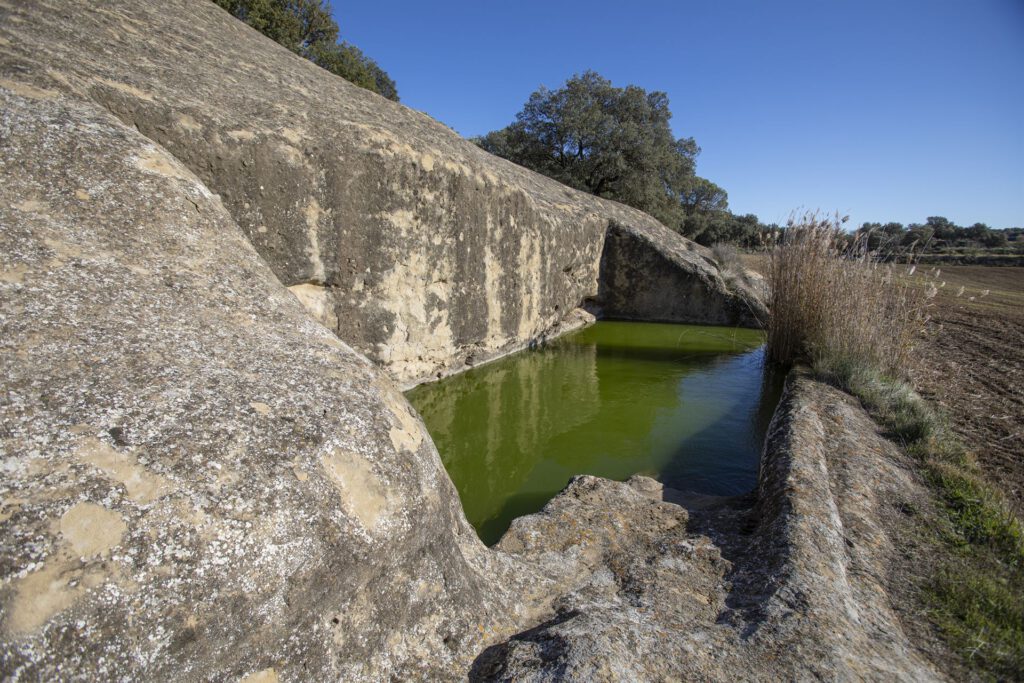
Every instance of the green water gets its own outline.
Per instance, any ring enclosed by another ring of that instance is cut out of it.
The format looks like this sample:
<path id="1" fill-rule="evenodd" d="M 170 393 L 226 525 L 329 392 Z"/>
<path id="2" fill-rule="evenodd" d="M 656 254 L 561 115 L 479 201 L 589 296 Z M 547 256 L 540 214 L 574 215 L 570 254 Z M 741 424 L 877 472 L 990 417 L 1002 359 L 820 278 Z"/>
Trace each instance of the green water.
<path id="1" fill-rule="evenodd" d="M 745 493 L 756 485 L 760 447 L 781 389 L 781 381 L 763 370 L 763 335 L 757 331 L 716 327 L 606 321 L 559 339 L 538 350 L 525 351 L 447 379 L 413 389 L 406 395 L 422 416 L 462 500 L 467 517 L 487 545 L 497 541 L 515 517 L 536 512 L 576 474 L 590 474 L 621 480 L 638 473 L 651 475 L 676 488 L 719 496 Z"/>

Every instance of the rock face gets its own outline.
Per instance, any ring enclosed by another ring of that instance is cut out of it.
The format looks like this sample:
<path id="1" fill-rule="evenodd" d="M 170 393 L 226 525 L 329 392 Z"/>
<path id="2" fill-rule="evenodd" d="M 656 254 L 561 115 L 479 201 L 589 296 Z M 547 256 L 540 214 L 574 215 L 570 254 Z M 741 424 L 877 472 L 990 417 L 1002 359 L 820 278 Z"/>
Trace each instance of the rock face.
<path id="1" fill-rule="evenodd" d="M 755 294 L 758 290 L 746 281 L 734 279 L 727 285 L 717 264 L 705 250 L 693 250 L 690 244 L 673 240 L 668 230 L 661 225 L 640 232 L 614 223 L 608 229 L 600 267 L 600 290 L 598 300 L 603 315 L 618 319 L 723 325 L 742 325 L 759 328 L 767 319 L 767 310 L 761 298 Z"/>
<path id="2" fill-rule="evenodd" d="M 228 679 L 271 668 L 300 677 L 373 680 L 391 673 L 427 677 L 456 665 L 471 645 L 530 603 L 505 598 L 506 587 L 492 584 L 491 561 L 463 517 L 455 492 L 419 420 L 388 378 L 307 315 L 266 266 L 217 198 L 173 158 L 102 110 L 23 87 L 0 90 L 0 169 L 0 341 L 2 352 L 2 589 L 2 677 L 18 679 Z"/>
<path id="3" fill-rule="evenodd" d="M 97 2 L 77 0 L 53 8 L 40 1 L 5 8 L 3 62 L 7 78 L 95 103 L 167 150 L 217 195 L 269 267 L 326 326 L 405 385 L 463 368 L 466 356 L 482 359 L 505 353 L 558 330 L 572 311 L 598 295 L 599 267 L 606 230 L 613 223 L 674 255 L 692 249 L 689 259 L 670 258 L 669 278 L 697 283 L 685 291 L 730 302 L 757 298 L 744 289 L 733 294 L 707 260 L 707 251 L 666 230 L 644 213 L 581 193 L 488 154 L 425 115 L 355 87 L 285 50 L 211 4 L 192 0 L 161 2 Z M 634 273 L 603 292 L 615 297 L 617 286 L 666 287 L 664 270 Z M 713 314 L 706 322 L 747 323 L 751 321 L 696 306 Z M 674 319 L 669 310 L 657 318 Z"/>
<path id="4" fill-rule="evenodd" d="M 872 523 L 873 509 L 912 485 L 884 440 L 849 436 L 871 428 L 858 408 L 831 390 L 794 381 L 768 450 L 758 500 L 695 502 L 643 478 L 622 484 L 581 478 L 540 514 L 519 520 L 497 550 L 486 550 L 467 523 L 434 446 L 395 384 L 460 368 L 467 352 L 483 359 L 578 321 L 571 312 L 585 301 L 629 317 L 743 321 L 752 295 L 726 284 L 704 253 L 633 210 L 579 194 L 485 154 L 426 117 L 348 85 L 263 39 L 207 2 L 0 2 L 0 562 L 0 678 L 7 680 L 449 680 L 470 677 L 574 679 L 928 677 L 884 603 L 885 530 Z M 660 279 L 699 299 L 686 306 L 645 296 L 630 304 L 621 287 L 649 293 Z M 658 268 L 628 271 L 630 248 Z"/>

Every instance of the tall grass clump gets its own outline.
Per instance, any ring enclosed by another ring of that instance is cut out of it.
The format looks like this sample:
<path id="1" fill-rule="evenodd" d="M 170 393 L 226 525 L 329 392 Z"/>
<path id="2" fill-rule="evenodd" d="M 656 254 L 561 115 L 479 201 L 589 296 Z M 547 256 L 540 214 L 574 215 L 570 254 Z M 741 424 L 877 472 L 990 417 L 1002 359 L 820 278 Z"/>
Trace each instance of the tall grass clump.
<path id="1" fill-rule="evenodd" d="M 844 239 L 839 218 L 807 214 L 802 219 L 790 221 L 770 249 L 767 279 L 770 290 L 770 316 L 767 334 L 769 360 L 785 365 L 803 360 L 816 367 L 870 368 L 895 377 L 905 377 L 916 340 L 920 338 L 929 318 L 928 312 L 937 289 L 933 281 L 924 286 L 910 281 L 915 267 L 885 262 L 866 248 L 866 241 L 858 240 L 849 245 Z"/>

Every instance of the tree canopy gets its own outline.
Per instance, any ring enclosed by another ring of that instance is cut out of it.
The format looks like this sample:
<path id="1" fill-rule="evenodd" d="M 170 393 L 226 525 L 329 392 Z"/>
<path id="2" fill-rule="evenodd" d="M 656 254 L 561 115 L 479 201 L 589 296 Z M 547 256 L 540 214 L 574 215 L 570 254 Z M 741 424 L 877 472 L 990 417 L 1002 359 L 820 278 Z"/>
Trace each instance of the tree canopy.
<path id="1" fill-rule="evenodd" d="M 633 206 L 653 215 L 667 225 L 679 229 L 686 212 L 684 201 L 692 201 L 698 180 L 695 175 L 695 160 L 700 150 L 693 138 L 675 138 L 669 124 L 671 114 L 667 95 L 662 92 L 648 92 L 638 86 L 616 87 L 594 71 L 572 77 L 557 91 L 542 87 L 532 94 L 512 125 L 477 139 L 477 143 L 486 150 L 556 179 L 572 187 Z M 723 192 L 718 203 L 724 207 L 725 197 Z"/>
<path id="2" fill-rule="evenodd" d="M 671 115 L 667 94 L 635 86 L 617 87 L 594 71 L 572 76 L 559 89 L 539 88 L 530 97 L 512 124 L 474 140 L 485 150 L 560 181 L 577 189 L 621 202 L 651 214 L 667 226 L 705 246 L 728 243 L 755 249 L 785 228 L 762 224 L 755 214 L 735 215 L 729 210 L 727 190 L 696 174 L 696 159 L 701 150 L 692 137 L 675 138 L 670 125 Z M 870 250 L 913 245 L 915 250 L 979 248 L 1024 250 L 1024 229 L 994 230 L 981 223 L 961 228 L 942 216 L 931 216 L 924 224 L 866 223 L 847 239 L 865 238 Z"/>
<path id="3" fill-rule="evenodd" d="M 395 83 L 379 65 L 355 46 L 343 41 L 339 42 L 339 27 L 332 17 L 330 7 L 326 0 L 212 0 L 236 17 L 295 53 L 307 58 L 323 68 L 357 85 L 395 101 L 399 99 Z"/>
<path id="4" fill-rule="evenodd" d="M 649 92 L 633 84 L 620 89 L 593 70 L 572 77 L 557 91 L 542 87 L 531 95 L 513 124 L 475 140 L 483 149 L 584 191 L 621 202 L 647 212 L 671 228 L 707 246 L 724 241 L 756 247 L 764 227 L 753 214 L 738 217 L 728 210 L 728 194 L 722 187 L 696 174 L 696 159 L 701 150 L 692 137 L 675 138 L 670 125 L 671 114 L 667 94 L 657 91 Z"/>

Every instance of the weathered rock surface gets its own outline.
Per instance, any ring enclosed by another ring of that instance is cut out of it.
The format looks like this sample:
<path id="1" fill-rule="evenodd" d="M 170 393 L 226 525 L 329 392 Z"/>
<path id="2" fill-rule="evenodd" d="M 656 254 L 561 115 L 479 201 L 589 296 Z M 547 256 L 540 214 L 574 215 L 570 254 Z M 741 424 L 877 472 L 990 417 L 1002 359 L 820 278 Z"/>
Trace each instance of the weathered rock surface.
<path id="1" fill-rule="evenodd" d="M 694 251 L 689 244 L 672 240 L 662 225 L 640 232 L 612 222 L 607 233 L 600 266 L 600 290 L 598 298 L 601 315 L 619 319 L 721 325 L 761 326 L 767 319 L 767 310 L 761 297 L 755 294 L 763 288 L 741 279 L 729 279 L 729 284 L 722 286 L 723 275 L 715 261 L 704 251 Z"/>
<path id="2" fill-rule="evenodd" d="M 217 199 L 182 165 L 106 112 L 27 88 L 0 90 L 0 374 L 4 379 L 0 403 L 0 500 L 0 677 L 17 680 L 228 679 L 272 668 L 295 679 L 377 680 L 393 675 L 427 678 L 462 667 L 489 632 L 526 615 L 532 603 L 513 588 L 530 570 L 502 571 L 502 557 L 486 551 L 464 519 L 458 498 L 420 422 L 390 379 L 311 318 L 273 275 Z"/>
<path id="3" fill-rule="evenodd" d="M 758 501 L 695 501 L 642 478 L 625 484 L 582 478 L 536 516 L 519 520 L 495 552 L 477 541 L 423 426 L 384 371 L 401 381 L 458 368 L 469 349 L 480 359 L 573 323 L 570 311 L 589 298 L 629 316 L 680 319 L 728 310 L 746 316 L 704 253 L 639 213 L 585 196 L 483 154 L 428 118 L 349 86 L 266 41 L 207 2 L 0 2 L 0 594 L 0 678 L 15 680 L 443 680 L 470 677 L 607 679 L 928 678 L 934 674 L 910 651 L 881 589 L 889 541 L 872 513 L 915 484 L 857 407 L 834 391 L 801 380 L 793 384 L 768 449 Z M 674 263 L 651 272 L 618 273 L 599 290 L 602 247 L 610 225 L 620 245 Z M 702 296 L 690 306 L 613 297 L 621 286 L 649 292 L 648 276 Z"/>
<path id="4" fill-rule="evenodd" d="M 268 265 L 326 326 L 405 384 L 464 368 L 465 357 L 485 358 L 517 349 L 558 327 L 572 311 L 598 295 L 599 267 L 606 229 L 613 223 L 669 255 L 671 282 L 660 282 L 667 273 L 634 271 L 605 292 L 614 296 L 617 287 L 663 287 L 693 279 L 685 294 L 732 302 L 757 298 L 743 287 L 733 294 L 710 260 L 708 251 L 679 237 L 639 211 L 581 193 L 484 152 L 427 116 L 356 87 L 291 54 L 210 3 L 193 0 L 154 2 L 64 0 L 53 4 L 36 0 L 3 7 L 2 77 L 99 104 L 167 150 L 217 194 Z M 751 323 L 709 307 L 693 306 L 691 313 L 712 313 L 707 322 Z M 745 310 L 743 305 L 728 305 L 722 311 Z M 673 310 L 654 317 L 674 320 Z"/>
<path id="5" fill-rule="evenodd" d="M 496 548 L 539 564 L 555 579 L 568 573 L 574 580 L 556 602 L 548 620 L 484 651 L 475 663 L 471 679 L 521 681 L 800 680 L 933 680 L 939 676 L 908 643 L 885 592 L 888 557 L 895 550 L 880 520 L 885 507 L 898 507 L 920 490 L 899 450 L 883 438 L 857 403 L 836 390 L 799 376 L 791 376 L 766 446 L 757 496 L 727 499 L 686 495 L 639 476 L 625 483 L 580 476 L 539 514 L 518 519 Z"/>

